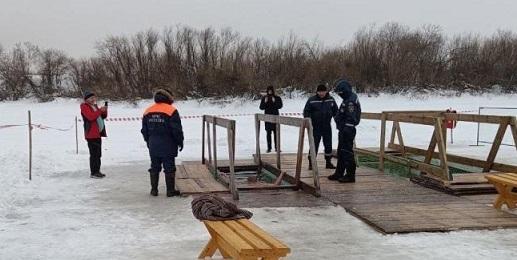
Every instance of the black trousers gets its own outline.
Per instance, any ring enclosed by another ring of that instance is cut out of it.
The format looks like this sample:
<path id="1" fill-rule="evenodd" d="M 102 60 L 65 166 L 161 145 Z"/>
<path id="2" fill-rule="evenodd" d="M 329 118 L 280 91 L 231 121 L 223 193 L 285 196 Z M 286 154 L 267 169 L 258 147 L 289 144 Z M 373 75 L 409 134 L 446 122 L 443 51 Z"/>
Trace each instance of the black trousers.
<path id="1" fill-rule="evenodd" d="M 316 154 L 318 153 L 319 147 L 321 140 L 323 140 L 325 158 L 332 156 L 332 133 L 331 129 L 327 129 L 329 130 L 319 131 L 321 130 L 315 131 L 313 133 Z"/>
<path id="2" fill-rule="evenodd" d="M 354 140 L 356 135 L 356 131 L 355 127 L 350 127 L 346 126 L 343 130 L 339 131 L 339 139 L 337 155 L 338 155 L 338 160 L 335 175 L 340 176 L 344 176 L 346 169 L 346 174 L 350 177 L 355 176 L 356 166 L 353 148 Z"/>
<path id="3" fill-rule="evenodd" d="M 95 139 L 87 139 L 88 146 L 90 155 L 90 161 L 89 159 L 90 164 L 90 168 L 91 174 L 99 173 L 100 171 L 101 164 L 102 148 L 102 140 L 101 138 L 97 138 Z"/>
<path id="4" fill-rule="evenodd" d="M 164 170 L 165 175 L 173 175 L 174 177 L 176 170 L 175 161 L 175 157 L 170 156 L 164 157 L 151 156 L 151 167 L 149 170 L 150 173 L 154 174 L 158 174 L 162 171 L 162 165 Z"/>
<path id="5" fill-rule="evenodd" d="M 273 135 L 275 146 L 275 151 L 277 146 L 276 141 L 276 129 L 266 129 L 266 135 L 268 151 L 272 149 L 272 141 L 271 139 L 273 133 Z"/>

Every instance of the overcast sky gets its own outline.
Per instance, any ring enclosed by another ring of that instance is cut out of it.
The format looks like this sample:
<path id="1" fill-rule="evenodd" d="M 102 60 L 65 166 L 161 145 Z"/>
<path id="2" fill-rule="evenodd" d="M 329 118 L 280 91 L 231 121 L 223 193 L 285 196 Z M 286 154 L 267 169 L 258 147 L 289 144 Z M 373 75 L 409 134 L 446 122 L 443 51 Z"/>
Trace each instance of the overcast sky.
<path id="1" fill-rule="evenodd" d="M 216 29 L 229 26 L 247 36 L 260 37 L 275 41 L 291 31 L 307 39 L 319 38 L 328 46 L 342 44 L 349 40 L 358 29 L 365 25 L 397 22 L 414 27 L 429 24 L 440 25 L 445 33 L 449 35 L 465 32 L 471 32 L 490 35 L 498 29 L 512 30 L 517 32 L 517 0 L 319 0 L 196 0 L 15 0 L 0 0 L 0 44 L 9 49 L 14 43 L 28 41 L 43 47 L 59 48 L 76 57 L 86 56 L 94 53 L 95 42 L 111 34 L 115 35 L 130 34 L 150 28 L 161 30 L 167 26 L 182 24 L 198 28 L 210 26 Z"/>

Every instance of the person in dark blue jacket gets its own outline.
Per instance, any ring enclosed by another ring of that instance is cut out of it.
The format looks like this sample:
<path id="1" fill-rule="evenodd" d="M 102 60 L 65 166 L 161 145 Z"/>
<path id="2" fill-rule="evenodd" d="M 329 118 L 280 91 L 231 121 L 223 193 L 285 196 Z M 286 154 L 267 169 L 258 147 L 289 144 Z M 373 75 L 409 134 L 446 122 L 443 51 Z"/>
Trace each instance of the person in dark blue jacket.
<path id="1" fill-rule="evenodd" d="M 337 180 L 344 183 L 351 182 L 355 182 L 355 177 L 356 165 L 354 155 L 353 146 L 356 133 L 356 126 L 359 124 L 361 115 L 361 106 L 357 95 L 353 93 L 351 85 L 345 80 L 341 79 L 336 82 L 334 91 L 343 99 L 336 116 L 335 117 L 336 126 L 339 131 L 338 156 L 338 161 L 336 170 L 334 174 L 328 177 L 329 180 Z"/>
<path id="2" fill-rule="evenodd" d="M 337 169 L 331 162 L 332 154 L 332 136 L 331 121 L 337 112 L 337 105 L 333 97 L 330 96 L 324 83 L 317 86 L 317 94 L 309 98 L 305 106 L 303 113 L 305 118 L 310 118 L 313 126 L 313 134 L 315 145 L 315 149 L 317 154 L 321 139 L 323 139 L 325 157 L 327 169 Z M 309 155 L 309 170 L 312 170 L 312 164 Z"/>
<path id="3" fill-rule="evenodd" d="M 182 152 L 184 138 L 180 116 L 175 106 L 173 104 L 173 98 L 170 92 L 160 89 L 155 92 L 154 97 L 155 104 L 147 108 L 143 116 L 141 132 L 149 150 L 151 161 L 151 168 L 149 169 L 151 186 L 151 190 L 150 194 L 153 196 L 158 196 L 158 190 L 159 174 L 162 169 L 162 164 L 164 169 L 167 191 L 167 197 L 179 195 L 179 191 L 175 190 L 175 175 L 176 169 L 175 162 L 175 158 L 178 154 L 178 149 Z"/>
<path id="4" fill-rule="evenodd" d="M 279 115 L 279 111 L 283 106 L 282 99 L 278 96 L 275 93 L 273 86 L 267 86 L 267 93 L 263 98 L 262 96 L 261 102 L 259 108 L 265 112 L 265 114 L 275 115 Z M 266 121 L 265 125 L 267 144 L 267 153 L 271 152 L 271 135 L 273 132 L 273 136 L 275 145 L 275 151 L 277 150 L 276 135 L 276 124 L 267 122 Z"/>

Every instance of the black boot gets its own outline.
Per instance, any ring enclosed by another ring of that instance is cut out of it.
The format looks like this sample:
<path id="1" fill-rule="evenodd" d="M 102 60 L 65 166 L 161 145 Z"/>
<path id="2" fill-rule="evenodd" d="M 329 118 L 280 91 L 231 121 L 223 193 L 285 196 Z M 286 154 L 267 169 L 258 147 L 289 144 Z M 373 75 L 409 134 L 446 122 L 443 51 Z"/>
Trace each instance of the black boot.
<path id="1" fill-rule="evenodd" d="M 159 173 L 150 173 L 150 177 L 151 187 L 150 195 L 154 196 L 158 196 L 158 189 L 159 177 Z"/>
<path id="2" fill-rule="evenodd" d="M 334 172 L 334 174 L 328 176 L 327 178 L 332 181 L 336 181 L 340 179 L 342 177 L 338 175 L 337 176 Z"/>
<path id="3" fill-rule="evenodd" d="M 355 175 L 350 175 L 348 174 L 338 179 L 339 182 L 344 183 L 355 183 Z"/>
<path id="4" fill-rule="evenodd" d="M 325 156 L 326 164 L 326 169 L 336 169 L 336 168 L 331 162 L 331 158 L 333 157 L 329 156 Z"/>
<path id="5" fill-rule="evenodd" d="M 354 183 L 355 181 L 355 165 L 351 165 L 347 167 L 345 176 L 344 176 L 338 180 L 339 182 L 344 183 Z"/>
<path id="6" fill-rule="evenodd" d="M 308 165 L 308 170 L 312 170 L 312 162 L 310 158 L 311 157 L 308 157 L 309 167 Z"/>
<path id="7" fill-rule="evenodd" d="M 165 174 L 165 178 L 167 190 L 167 197 L 179 196 L 180 194 L 180 192 L 175 189 L 175 173 L 170 173 L 172 174 Z"/>

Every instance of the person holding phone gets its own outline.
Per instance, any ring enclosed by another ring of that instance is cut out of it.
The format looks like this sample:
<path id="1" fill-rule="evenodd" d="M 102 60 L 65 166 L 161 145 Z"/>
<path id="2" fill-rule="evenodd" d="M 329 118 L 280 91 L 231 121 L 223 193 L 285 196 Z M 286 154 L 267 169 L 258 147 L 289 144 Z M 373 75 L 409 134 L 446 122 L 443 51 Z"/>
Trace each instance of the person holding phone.
<path id="1" fill-rule="evenodd" d="M 266 95 L 262 97 L 261 102 L 259 108 L 264 111 L 265 114 L 275 115 L 279 115 L 279 111 L 283 106 L 282 99 L 276 95 L 273 86 L 268 86 Z M 267 153 L 271 153 L 272 146 L 271 135 L 273 134 L 274 141 L 275 145 L 275 152 L 278 146 L 276 142 L 276 124 L 267 122 L 266 121 L 265 125 L 267 144 Z"/>
<path id="2" fill-rule="evenodd" d="M 88 144 L 90 158 L 89 162 L 90 166 L 90 178 L 104 178 L 106 175 L 100 172 L 102 151 L 102 137 L 106 137 L 106 128 L 104 122 L 108 115 L 107 112 L 107 102 L 105 102 L 105 106 L 98 108 L 96 95 L 93 92 L 87 91 L 83 94 L 84 101 L 80 106 L 81 115 L 84 123 L 84 130 L 85 138 Z"/>

